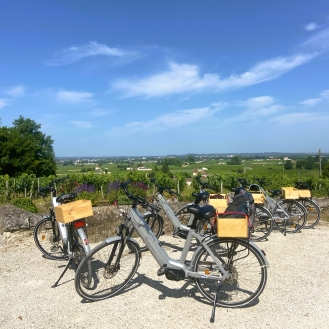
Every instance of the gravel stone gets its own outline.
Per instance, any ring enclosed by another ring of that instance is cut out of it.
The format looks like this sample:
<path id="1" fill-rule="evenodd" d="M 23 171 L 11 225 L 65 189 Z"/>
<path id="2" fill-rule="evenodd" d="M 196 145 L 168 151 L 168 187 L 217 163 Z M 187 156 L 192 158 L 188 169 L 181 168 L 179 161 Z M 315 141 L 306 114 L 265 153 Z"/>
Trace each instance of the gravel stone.
<path id="1" fill-rule="evenodd" d="M 109 327 L 116 328 L 121 326 L 129 328 L 194 328 L 315 328 L 328 328 L 329 318 L 328 312 L 329 298 L 329 224 L 321 222 L 315 229 L 304 230 L 300 233 L 284 236 L 279 232 L 274 230 L 266 241 L 257 243 L 259 247 L 265 251 L 270 264 L 267 284 L 259 299 L 246 307 L 235 309 L 217 307 L 215 323 L 210 323 L 212 305 L 205 301 L 191 281 L 169 281 L 163 276 L 157 277 L 158 265 L 149 252 L 143 253 L 140 266 L 132 281 L 124 292 L 112 298 L 97 302 L 83 302 L 76 292 L 74 286 L 74 269 L 67 270 L 58 287 L 51 288 L 65 268 L 66 262 L 54 261 L 44 258 L 34 244 L 33 237 L 24 237 L 14 245 L 0 245 L 0 272 L 0 325 L 2 329 L 13 328 L 67 328 L 92 329 Z M 167 251 L 173 258 L 179 258 L 179 251 L 185 240 L 163 235 L 160 240 Z"/>

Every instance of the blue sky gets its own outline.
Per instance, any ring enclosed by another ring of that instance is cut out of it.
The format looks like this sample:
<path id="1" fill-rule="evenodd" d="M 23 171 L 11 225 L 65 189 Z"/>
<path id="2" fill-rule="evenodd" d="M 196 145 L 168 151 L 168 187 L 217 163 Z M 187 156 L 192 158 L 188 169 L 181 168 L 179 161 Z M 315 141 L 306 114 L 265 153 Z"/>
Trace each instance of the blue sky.
<path id="1" fill-rule="evenodd" d="M 42 131 L 53 138 L 56 156 L 90 156 L 159 155 L 197 153 L 294 152 L 329 152 L 329 1 L 319 0 L 231 0 L 174 1 L 140 0 L 32 0 L 28 1 L 0 0 L 0 118 L 3 126 L 9 126 L 21 115 L 39 122 Z"/>

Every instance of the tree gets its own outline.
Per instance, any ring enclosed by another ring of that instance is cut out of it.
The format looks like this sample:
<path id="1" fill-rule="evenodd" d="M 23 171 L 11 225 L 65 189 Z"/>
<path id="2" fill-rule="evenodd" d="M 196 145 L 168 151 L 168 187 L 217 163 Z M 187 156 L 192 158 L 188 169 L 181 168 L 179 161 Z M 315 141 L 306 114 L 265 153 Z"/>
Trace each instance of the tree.
<path id="1" fill-rule="evenodd" d="M 329 163 L 327 163 L 322 172 L 322 176 L 325 178 L 329 178 Z"/>
<path id="2" fill-rule="evenodd" d="M 7 174 L 10 176 L 15 177 L 24 173 L 37 175 L 37 177 L 53 175 L 56 173 L 56 166 L 55 157 L 52 145 L 53 141 L 50 136 L 47 136 L 40 131 L 41 125 L 30 119 L 26 119 L 21 116 L 13 122 L 13 127 L 0 127 L 0 174 Z"/>
<path id="3" fill-rule="evenodd" d="M 165 159 L 163 163 L 163 165 L 161 169 L 161 171 L 169 176 L 169 177 L 173 177 L 173 174 L 171 173 L 167 162 L 166 159 Z"/>
<path id="4" fill-rule="evenodd" d="M 186 157 L 185 161 L 189 163 L 195 163 L 195 159 L 194 156 L 190 155 Z"/>
<path id="5" fill-rule="evenodd" d="M 285 170 L 289 170 L 293 169 L 293 165 L 291 160 L 287 160 L 286 162 L 285 160 L 284 167 Z"/>
<path id="6" fill-rule="evenodd" d="M 242 162 L 241 158 L 237 156 L 233 156 L 227 163 L 227 164 L 232 165 L 241 165 L 242 163 Z"/>
<path id="7" fill-rule="evenodd" d="M 305 166 L 304 164 L 305 169 L 310 170 L 314 169 L 315 167 L 315 162 L 314 157 L 310 156 L 306 156 L 308 157 L 305 160 Z"/>

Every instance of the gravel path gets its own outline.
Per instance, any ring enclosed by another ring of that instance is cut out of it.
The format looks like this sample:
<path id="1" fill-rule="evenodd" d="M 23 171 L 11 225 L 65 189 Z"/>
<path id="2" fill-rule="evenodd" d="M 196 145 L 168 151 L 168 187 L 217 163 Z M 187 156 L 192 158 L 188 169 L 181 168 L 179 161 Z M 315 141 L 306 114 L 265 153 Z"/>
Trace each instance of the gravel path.
<path id="1" fill-rule="evenodd" d="M 0 278 L 0 328 L 98 328 L 123 326 L 129 328 L 239 328 L 329 328 L 329 225 L 323 222 L 314 229 L 284 237 L 281 233 L 273 230 L 268 241 L 257 243 L 265 251 L 270 265 L 268 272 L 268 280 L 264 291 L 254 304 L 240 309 L 217 308 L 215 323 L 210 324 L 212 306 L 204 301 L 193 284 L 186 281 L 175 282 L 169 281 L 163 276 L 157 277 L 156 273 L 158 266 L 148 252 L 144 253 L 137 274 L 125 292 L 113 298 L 93 303 L 82 303 L 74 288 L 74 270 L 67 271 L 58 288 L 51 288 L 67 263 L 53 261 L 43 258 L 35 246 L 32 238 L 25 238 L 19 246 L 0 246 Z M 179 238 L 164 236 L 160 239 L 168 252 L 178 256 L 177 248 L 184 242 Z"/>

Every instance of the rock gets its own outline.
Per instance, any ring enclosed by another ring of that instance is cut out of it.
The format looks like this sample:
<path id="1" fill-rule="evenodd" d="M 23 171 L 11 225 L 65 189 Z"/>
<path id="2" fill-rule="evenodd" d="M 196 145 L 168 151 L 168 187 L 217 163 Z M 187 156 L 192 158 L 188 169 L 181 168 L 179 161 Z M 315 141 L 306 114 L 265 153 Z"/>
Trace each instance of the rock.
<path id="1" fill-rule="evenodd" d="M 0 235 L 4 234 L 4 232 L 8 232 L 20 230 L 25 229 L 29 229 L 34 226 L 42 219 L 42 215 L 38 214 L 34 214 L 27 211 L 14 206 L 10 204 L 6 204 L 1 206 L 0 207 Z"/>

